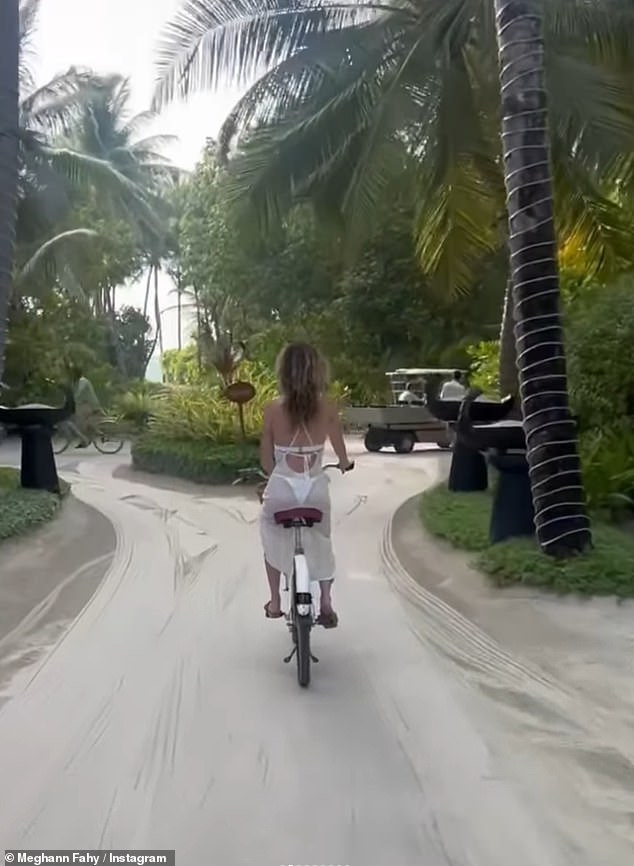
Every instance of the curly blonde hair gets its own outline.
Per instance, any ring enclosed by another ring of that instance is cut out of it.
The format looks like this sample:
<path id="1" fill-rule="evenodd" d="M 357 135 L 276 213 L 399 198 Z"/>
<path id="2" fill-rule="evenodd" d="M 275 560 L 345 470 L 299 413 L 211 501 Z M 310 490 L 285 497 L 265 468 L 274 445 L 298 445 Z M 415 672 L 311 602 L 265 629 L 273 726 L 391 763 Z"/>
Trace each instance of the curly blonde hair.
<path id="1" fill-rule="evenodd" d="M 318 413 L 321 399 L 325 393 L 328 385 L 329 372 L 327 360 L 311 345 L 301 342 L 295 342 L 286 346 L 280 353 L 277 359 L 276 368 L 280 392 L 283 398 L 285 408 L 292 424 L 300 425 L 309 423 Z"/>

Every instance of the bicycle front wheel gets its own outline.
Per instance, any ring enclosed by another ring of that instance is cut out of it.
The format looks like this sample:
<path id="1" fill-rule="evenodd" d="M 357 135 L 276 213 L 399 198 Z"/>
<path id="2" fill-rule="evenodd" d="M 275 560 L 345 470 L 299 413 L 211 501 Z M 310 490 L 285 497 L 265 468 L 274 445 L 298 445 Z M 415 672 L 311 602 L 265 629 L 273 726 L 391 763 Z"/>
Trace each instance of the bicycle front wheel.
<path id="1" fill-rule="evenodd" d="M 93 440 L 95 447 L 100 453 L 113 455 L 119 452 L 124 447 L 124 439 L 117 435 L 115 425 L 109 422 L 101 423 L 98 431 Z"/>
<path id="2" fill-rule="evenodd" d="M 298 682 L 301 687 L 306 687 L 310 684 L 311 668 L 310 635 L 312 624 L 312 619 L 310 615 L 296 615 L 295 627 L 296 631 L 297 643 L 296 660 L 297 658 L 297 674 Z"/>

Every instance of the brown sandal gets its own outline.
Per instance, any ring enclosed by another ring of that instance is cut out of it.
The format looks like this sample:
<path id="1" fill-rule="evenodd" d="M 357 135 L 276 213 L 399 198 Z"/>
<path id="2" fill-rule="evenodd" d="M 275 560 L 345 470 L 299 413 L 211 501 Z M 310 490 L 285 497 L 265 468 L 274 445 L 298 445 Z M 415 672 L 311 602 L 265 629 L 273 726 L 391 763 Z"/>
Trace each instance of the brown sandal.
<path id="1" fill-rule="evenodd" d="M 338 616 L 334 611 L 330 611 L 325 613 L 323 612 L 320 613 L 317 619 L 317 623 L 327 629 L 335 628 L 338 624 Z"/>
<path id="2" fill-rule="evenodd" d="M 265 614 L 266 618 L 280 618 L 284 616 L 284 612 L 280 610 L 280 611 L 276 613 L 271 613 L 270 608 L 271 603 L 269 600 L 264 606 Z"/>

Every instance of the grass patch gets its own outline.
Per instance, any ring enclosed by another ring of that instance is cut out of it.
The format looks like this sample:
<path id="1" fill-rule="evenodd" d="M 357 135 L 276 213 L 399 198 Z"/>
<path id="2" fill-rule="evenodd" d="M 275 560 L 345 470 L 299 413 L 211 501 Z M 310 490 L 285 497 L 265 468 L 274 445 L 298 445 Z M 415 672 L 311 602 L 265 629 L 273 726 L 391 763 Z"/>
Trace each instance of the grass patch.
<path id="1" fill-rule="evenodd" d="M 46 491 L 24 489 L 20 487 L 20 474 L 18 470 L 6 467 L 0 467 L 0 541 L 22 534 L 37 526 L 49 521 L 56 515 L 61 505 L 61 501 L 70 490 L 70 486 L 60 479 L 61 497 Z"/>
<path id="2" fill-rule="evenodd" d="M 516 584 L 522 584 L 549 589 L 559 593 L 576 593 L 586 595 L 615 595 L 621 597 L 634 597 L 634 538 L 623 531 L 598 520 L 593 521 L 594 549 L 587 555 L 563 561 L 555 560 L 543 554 L 532 539 L 518 539 L 491 546 L 488 536 L 492 499 L 492 492 L 464 493 L 452 493 L 443 484 L 424 492 L 419 503 L 421 522 L 431 534 L 447 541 L 457 548 L 477 554 L 473 565 L 488 576 L 500 587 Z"/>
<path id="3" fill-rule="evenodd" d="M 203 484 L 228 484 L 235 480 L 239 470 L 259 465 L 259 446 L 254 443 L 215 445 L 208 440 L 192 441 L 174 441 L 149 433 L 138 438 L 132 445 L 132 461 L 135 469 L 184 479 Z"/>

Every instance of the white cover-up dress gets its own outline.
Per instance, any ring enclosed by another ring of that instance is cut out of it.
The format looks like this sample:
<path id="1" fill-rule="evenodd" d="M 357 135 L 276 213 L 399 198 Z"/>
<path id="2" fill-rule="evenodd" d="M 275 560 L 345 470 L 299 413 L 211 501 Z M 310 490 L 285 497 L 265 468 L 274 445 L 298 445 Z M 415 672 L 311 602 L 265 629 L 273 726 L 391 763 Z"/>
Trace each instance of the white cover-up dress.
<path id="1" fill-rule="evenodd" d="M 260 521 L 260 531 L 265 560 L 274 568 L 287 575 L 292 574 L 295 536 L 293 531 L 275 524 L 274 516 L 276 512 L 303 506 L 319 509 L 323 515 L 321 523 L 304 530 L 302 536 L 305 554 L 311 579 L 315 581 L 334 580 L 335 560 L 332 546 L 329 480 L 322 468 L 324 445 L 295 445 L 299 429 L 288 446 L 274 445 L 275 464 L 264 491 Z M 289 465 L 289 456 L 295 464 L 303 463 L 303 470 L 297 471 Z M 303 427 L 306 436 L 310 442 L 308 431 Z"/>

